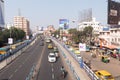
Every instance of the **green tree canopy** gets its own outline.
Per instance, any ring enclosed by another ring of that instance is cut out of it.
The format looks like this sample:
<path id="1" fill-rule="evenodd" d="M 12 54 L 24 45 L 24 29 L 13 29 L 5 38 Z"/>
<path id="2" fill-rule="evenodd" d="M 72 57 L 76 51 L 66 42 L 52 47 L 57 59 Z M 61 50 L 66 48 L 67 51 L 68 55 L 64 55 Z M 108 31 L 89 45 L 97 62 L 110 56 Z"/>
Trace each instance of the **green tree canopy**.
<path id="1" fill-rule="evenodd" d="M 8 38 L 13 38 L 14 42 L 18 41 L 19 40 L 23 40 L 25 37 L 25 32 L 22 30 L 18 28 L 12 27 L 9 29 L 5 29 L 2 31 L 0 31 L 0 42 L 4 43 L 8 43 Z"/>
<path id="2" fill-rule="evenodd" d="M 83 31 L 83 32 L 85 35 L 87 37 L 92 35 L 93 27 L 89 26 L 87 27 L 85 27 Z"/>

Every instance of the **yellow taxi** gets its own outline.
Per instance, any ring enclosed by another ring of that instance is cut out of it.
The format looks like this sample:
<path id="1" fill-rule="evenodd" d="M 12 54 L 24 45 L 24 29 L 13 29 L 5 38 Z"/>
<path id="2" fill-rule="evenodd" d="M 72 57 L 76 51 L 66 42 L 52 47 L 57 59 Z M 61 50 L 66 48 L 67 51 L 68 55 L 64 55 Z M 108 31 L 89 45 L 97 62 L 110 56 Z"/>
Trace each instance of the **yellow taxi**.
<path id="1" fill-rule="evenodd" d="M 100 80 L 115 80 L 113 76 L 108 72 L 105 70 L 99 70 L 94 73 L 97 75 L 98 78 L 99 76 Z"/>
<path id="2" fill-rule="evenodd" d="M 53 47 L 53 45 L 52 44 L 48 44 L 48 49 L 52 49 Z"/>
<path id="3" fill-rule="evenodd" d="M 67 41 L 64 43 L 67 45 L 69 45 L 69 42 Z"/>
<path id="4" fill-rule="evenodd" d="M 73 47 L 75 55 L 76 54 L 80 54 L 79 47 Z"/>
<path id="5" fill-rule="evenodd" d="M 76 54 L 80 54 L 80 51 L 78 50 L 74 50 L 75 55 Z"/>

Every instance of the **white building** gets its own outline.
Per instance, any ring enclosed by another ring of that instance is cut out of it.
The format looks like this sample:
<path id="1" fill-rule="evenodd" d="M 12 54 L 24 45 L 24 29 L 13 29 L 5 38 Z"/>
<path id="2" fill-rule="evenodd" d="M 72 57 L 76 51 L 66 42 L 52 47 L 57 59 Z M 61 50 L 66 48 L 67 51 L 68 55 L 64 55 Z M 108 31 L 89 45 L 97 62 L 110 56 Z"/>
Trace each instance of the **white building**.
<path id="1" fill-rule="evenodd" d="M 9 23 L 7 24 L 6 24 L 5 28 L 10 29 L 12 27 L 14 27 L 14 24 Z"/>
<path id="2" fill-rule="evenodd" d="M 110 30 L 104 30 L 100 32 L 99 38 L 104 39 L 105 44 L 101 44 L 103 45 L 107 45 L 105 46 L 112 45 L 113 45 L 117 47 L 118 48 L 120 48 L 120 25 L 116 26 L 112 26 L 108 29 Z"/>
<path id="3" fill-rule="evenodd" d="M 101 26 L 99 22 L 98 23 L 94 17 L 92 20 L 93 21 L 86 22 L 82 22 L 78 24 L 78 30 L 80 31 L 84 29 L 84 28 L 89 26 L 93 27 L 93 31 L 97 33 L 98 35 L 99 31 L 101 31 L 103 27 L 104 26 Z"/>

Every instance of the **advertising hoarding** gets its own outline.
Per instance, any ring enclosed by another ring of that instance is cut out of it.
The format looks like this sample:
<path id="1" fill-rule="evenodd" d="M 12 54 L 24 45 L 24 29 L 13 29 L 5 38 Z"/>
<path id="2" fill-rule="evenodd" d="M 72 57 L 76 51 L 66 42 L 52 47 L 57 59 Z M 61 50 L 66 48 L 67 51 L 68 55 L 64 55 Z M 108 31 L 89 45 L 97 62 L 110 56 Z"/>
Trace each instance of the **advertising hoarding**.
<path id="1" fill-rule="evenodd" d="M 64 29 L 68 29 L 69 27 L 69 20 L 67 19 L 59 19 L 59 24 L 60 28 Z"/>
<path id="2" fill-rule="evenodd" d="M 120 3 L 119 2 L 111 1 L 113 0 L 108 0 L 108 18 L 107 23 L 111 25 L 118 25 L 118 24 L 120 21 Z"/>

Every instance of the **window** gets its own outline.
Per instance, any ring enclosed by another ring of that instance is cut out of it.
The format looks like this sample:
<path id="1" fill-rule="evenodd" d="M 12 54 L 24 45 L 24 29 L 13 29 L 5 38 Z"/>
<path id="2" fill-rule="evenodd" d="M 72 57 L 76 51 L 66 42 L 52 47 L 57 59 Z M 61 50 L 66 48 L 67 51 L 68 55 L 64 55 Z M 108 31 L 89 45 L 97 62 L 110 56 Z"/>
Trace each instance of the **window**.
<path id="1" fill-rule="evenodd" d="M 114 41 L 113 37 L 112 40 L 113 41 Z"/>
<path id="2" fill-rule="evenodd" d="M 117 42 L 117 38 L 115 38 L 115 42 Z"/>
<path id="3" fill-rule="evenodd" d="M 120 38 L 118 38 L 118 42 L 120 42 Z"/>

